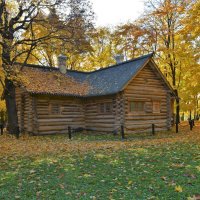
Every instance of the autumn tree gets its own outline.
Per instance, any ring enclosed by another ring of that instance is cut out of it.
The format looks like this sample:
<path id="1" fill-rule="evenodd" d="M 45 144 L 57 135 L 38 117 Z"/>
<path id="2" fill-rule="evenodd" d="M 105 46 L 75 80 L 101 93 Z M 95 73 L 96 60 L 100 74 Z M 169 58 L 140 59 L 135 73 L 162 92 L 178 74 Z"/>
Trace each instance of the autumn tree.
<path id="1" fill-rule="evenodd" d="M 179 121 L 179 96 L 178 92 L 180 84 L 181 76 L 182 57 L 180 56 L 179 52 L 182 52 L 180 46 L 182 37 L 179 37 L 179 32 L 182 26 L 181 21 L 183 19 L 190 4 L 189 1 L 169 0 L 147 0 L 146 3 L 147 7 L 146 8 L 146 13 L 143 19 L 143 25 L 145 29 L 148 29 L 151 34 L 155 39 L 155 43 L 154 44 L 156 57 L 158 58 L 159 63 L 164 71 L 168 79 L 171 83 L 177 96 L 176 101 L 176 121 L 180 122 Z"/>
<path id="2" fill-rule="evenodd" d="M 109 27 L 100 27 L 92 30 L 88 35 L 90 39 L 90 46 L 91 44 L 89 51 L 85 51 L 81 54 L 77 54 L 73 57 L 69 58 L 70 62 L 70 66 L 74 67 L 71 69 L 77 69 L 85 71 L 93 71 L 93 70 L 105 67 L 115 63 L 114 56 L 115 55 L 113 39 L 112 34 L 112 32 Z"/>
<path id="3" fill-rule="evenodd" d="M 200 1 L 192 1 L 191 5 L 182 21 L 183 26 L 180 32 L 183 37 L 182 38 L 182 48 L 185 59 L 182 71 L 184 72 L 182 76 L 182 81 L 180 87 L 180 95 L 182 99 L 181 106 L 183 111 L 189 111 L 194 113 L 194 117 L 199 116 L 200 110 L 199 101 L 200 103 L 200 84 L 199 80 L 200 74 L 200 66 L 199 62 L 200 58 L 200 42 L 199 38 L 200 32 L 200 17 L 199 13 L 200 9 Z"/>
<path id="4" fill-rule="evenodd" d="M 89 12 L 85 13 L 83 9 L 80 14 L 80 12 L 76 14 L 76 10 L 80 2 L 84 2 L 82 6 L 83 8 L 87 1 L 85 0 L 68 1 L 60 0 L 43 0 L 45 1 L 29 0 L 30 1 L 24 0 L 12 1 L 0 0 L 0 43 L 2 50 L 1 56 L 2 64 L 2 68 L 4 75 L 4 80 L 0 80 L 4 88 L 4 94 L 8 116 L 8 129 L 11 134 L 19 135 L 19 131 L 17 113 L 16 103 L 15 98 L 15 86 L 18 81 L 17 78 L 17 74 L 14 67 L 15 62 L 21 60 L 19 61 L 23 62 L 22 68 L 34 54 L 33 53 L 35 49 L 47 43 L 50 39 L 58 39 L 66 42 L 73 41 L 74 35 L 74 26 L 72 27 L 70 23 L 74 20 L 79 20 L 83 23 L 84 19 L 88 16 L 92 17 L 92 14 Z M 60 13 L 59 17 L 62 22 L 56 24 L 49 20 L 46 14 L 47 10 L 57 9 Z M 73 7 L 73 12 L 67 10 L 69 7 L 69 3 L 72 3 L 77 1 L 76 5 L 77 7 Z M 68 30 L 68 34 L 63 35 L 61 34 L 63 29 Z M 74 13 L 74 16 L 71 14 Z"/>
<path id="5" fill-rule="evenodd" d="M 115 46 L 117 50 L 120 54 L 124 54 L 127 59 L 132 59 L 138 56 L 146 54 L 153 51 L 151 39 L 152 41 L 153 37 L 151 37 L 151 34 L 146 34 L 148 30 L 145 30 L 143 26 L 142 28 L 140 25 L 140 21 L 138 20 L 131 23 L 129 23 L 117 26 L 115 29 L 114 34 L 114 40 Z M 144 37 L 144 35 L 147 36 L 149 37 Z"/>
<path id="6" fill-rule="evenodd" d="M 90 38 L 90 32 L 94 29 L 93 25 L 94 15 L 90 2 L 87 0 L 69 0 L 69 1 L 61 3 L 58 9 L 51 9 L 49 14 L 48 21 L 49 27 L 52 24 L 57 24 L 55 25 L 63 28 L 57 34 L 56 32 L 56 37 L 49 40 L 41 45 L 37 48 L 38 52 L 37 57 L 39 57 L 38 60 L 41 60 L 40 56 L 50 66 L 56 66 L 56 57 L 61 53 L 67 55 L 68 59 L 68 63 L 67 67 L 74 70 L 78 60 L 79 62 L 80 60 L 76 58 L 87 52 L 91 51 Z"/>

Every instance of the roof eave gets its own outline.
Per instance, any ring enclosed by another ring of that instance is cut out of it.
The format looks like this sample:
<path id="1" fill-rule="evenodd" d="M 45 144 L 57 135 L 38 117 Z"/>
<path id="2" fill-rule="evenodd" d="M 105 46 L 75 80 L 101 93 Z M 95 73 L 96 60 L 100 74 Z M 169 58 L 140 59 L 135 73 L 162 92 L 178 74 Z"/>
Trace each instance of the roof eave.
<path id="1" fill-rule="evenodd" d="M 47 95 L 51 96 L 66 97 L 70 97 L 85 98 L 89 98 L 96 97 L 107 96 L 114 95 L 120 92 L 120 91 L 113 92 L 111 93 L 99 94 L 83 95 L 66 94 L 62 93 L 63 94 L 55 93 L 50 93 L 42 92 L 38 92 L 26 91 L 31 95 Z"/>

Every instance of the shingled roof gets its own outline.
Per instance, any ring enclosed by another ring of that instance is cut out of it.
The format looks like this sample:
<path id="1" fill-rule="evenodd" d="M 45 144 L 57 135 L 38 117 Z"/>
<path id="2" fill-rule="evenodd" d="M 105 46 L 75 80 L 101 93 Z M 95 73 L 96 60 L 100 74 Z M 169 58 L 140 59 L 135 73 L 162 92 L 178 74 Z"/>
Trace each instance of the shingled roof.
<path id="1" fill-rule="evenodd" d="M 135 59 L 124 62 L 105 68 L 91 72 L 84 72 L 68 70 L 66 75 L 61 74 L 58 68 L 54 68 L 32 65 L 27 65 L 23 68 L 21 72 L 24 77 L 26 77 L 26 81 L 23 82 L 23 86 L 29 93 L 34 94 L 47 94 L 65 96 L 78 96 L 83 97 L 100 96 L 114 94 L 122 91 L 124 87 L 132 78 L 145 64 L 152 56 L 152 53 Z"/>

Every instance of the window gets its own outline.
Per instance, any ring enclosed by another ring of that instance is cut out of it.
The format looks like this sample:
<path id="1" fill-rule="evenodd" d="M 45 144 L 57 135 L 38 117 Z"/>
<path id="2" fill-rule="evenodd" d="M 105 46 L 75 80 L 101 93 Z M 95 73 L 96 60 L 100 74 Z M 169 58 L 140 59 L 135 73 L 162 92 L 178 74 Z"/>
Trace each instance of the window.
<path id="1" fill-rule="evenodd" d="M 106 113 L 110 113 L 111 111 L 111 103 L 105 103 L 105 111 Z"/>
<path id="2" fill-rule="evenodd" d="M 61 108 L 59 104 L 58 104 L 52 103 L 54 104 L 50 104 L 50 114 L 57 115 L 61 114 Z"/>
<path id="3" fill-rule="evenodd" d="M 160 113 L 161 108 L 161 104 L 160 101 L 153 101 L 153 113 Z"/>
<path id="4" fill-rule="evenodd" d="M 107 114 L 112 112 L 112 103 L 108 102 L 109 103 L 100 103 L 99 106 L 99 112 L 102 113 L 107 113 Z"/>
<path id="5" fill-rule="evenodd" d="M 144 112 L 145 102 L 141 101 L 130 101 L 129 107 L 131 108 L 129 108 L 130 112 Z"/>

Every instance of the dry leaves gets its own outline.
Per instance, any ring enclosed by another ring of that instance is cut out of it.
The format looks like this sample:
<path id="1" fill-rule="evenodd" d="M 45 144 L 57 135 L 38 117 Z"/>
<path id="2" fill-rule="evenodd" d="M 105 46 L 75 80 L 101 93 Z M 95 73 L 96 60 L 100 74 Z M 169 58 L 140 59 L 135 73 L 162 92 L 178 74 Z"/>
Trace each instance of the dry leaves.
<path id="1" fill-rule="evenodd" d="M 65 135 L 59 136 L 43 136 L 45 137 L 37 136 L 23 136 L 18 140 L 13 137 L 8 135 L 0 136 L 0 159 L 5 160 L 11 157 L 14 159 L 21 156 L 38 156 L 48 154 L 56 155 L 60 155 L 70 153 L 86 153 L 92 151 L 100 150 L 113 151 L 113 150 L 137 148 L 139 152 L 142 151 L 142 147 L 154 146 L 165 144 L 171 144 L 179 142 L 184 143 L 200 143 L 200 130 L 198 125 L 191 131 L 182 131 L 182 133 L 172 135 L 161 138 L 148 139 L 124 141 L 86 141 L 76 140 L 76 135 L 71 142 Z M 97 159 L 101 159 L 104 158 L 104 154 L 96 154 Z M 182 167 L 182 164 L 177 165 L 177 164 L 173 167 Z M 196 169 L 199 170 L 199 166 L 197 166 Z"/>
<path id="2" fill-rule="evenodd" d="M 176 186 L 175 189 L 176 192 L 183 192 L 183 190 L 181 186 L 179 185 L 180 186 Z"/>
<path id="3" fill-rule="evenodd" d="M 43 93 L 48 94 L 77 95 L 75 96 L 87 95 L 89 91 L 90 87 L 88 83 L 84 82 L 79 82 L 74 79 L 68 75 L 64 75 L 59 72 L 58 70 L 54 70 L 50 68 L 40 68 L 28 67 L 24 67 L 22 71 L 19 72 L 20 81 L 27 91 L 32 93 L 43 94 Z"/>

